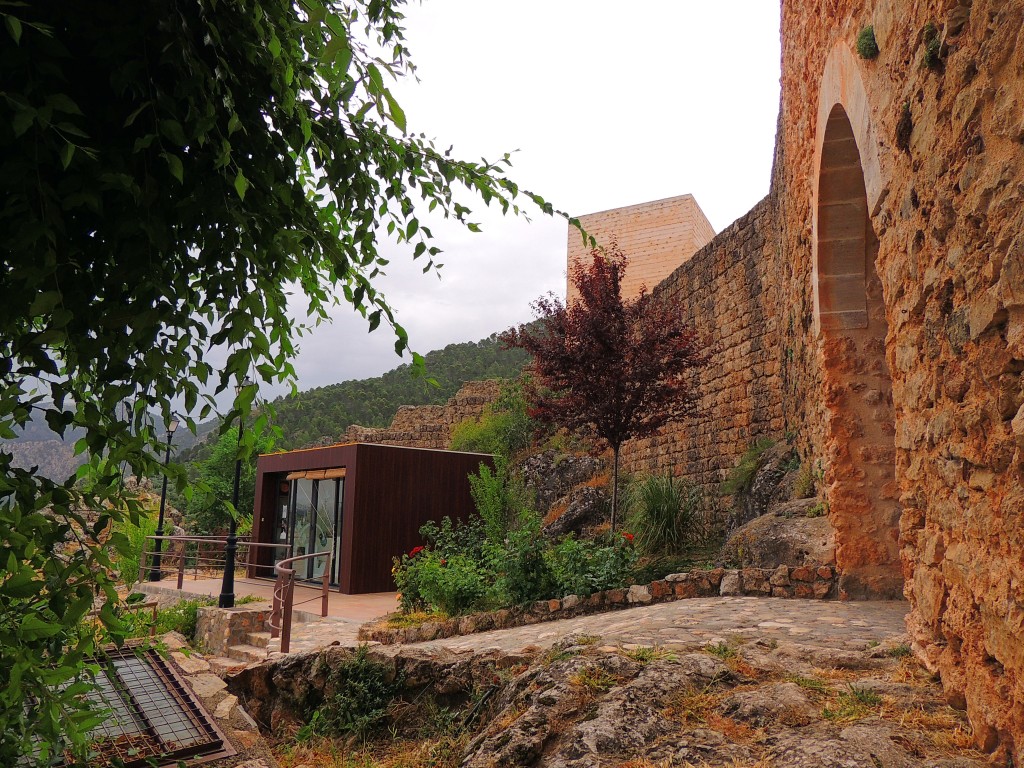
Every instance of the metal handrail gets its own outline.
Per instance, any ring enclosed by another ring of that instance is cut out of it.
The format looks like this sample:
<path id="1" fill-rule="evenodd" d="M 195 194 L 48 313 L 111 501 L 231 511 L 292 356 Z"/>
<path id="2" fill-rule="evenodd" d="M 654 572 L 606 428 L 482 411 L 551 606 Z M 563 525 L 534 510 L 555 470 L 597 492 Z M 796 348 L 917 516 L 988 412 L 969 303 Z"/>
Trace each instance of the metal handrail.
<path id="1" fill-rule="evenodd" d="M 149 561 L 156 552 L 155 546 L 148 549 L 144 548 L 140 558 L 139 582 L 145 581 L 148 575 L 155 571 L 160 574 L 177 572 L 177 589 L 182 589 L 186 568 L 186 562 L 191 558 L 196 578 L 201 566 L 214 567 L 223 567 L 223 556 L 216 556 L 216 550 L 225 548 L 228 538 L 221 536 L 172 535 L 153 535 L 144 537 L 148 540 L 166 542 L 182 545 L 178 553 L 165 548 L 160 553 L 160 561 L 156 567 L 149 565 Z M 246 559 L 238 565 L 248 566 L 251 552 L 256 548 L 291 549 L 291 545 L 257 542 L 253 542 L 244 537 L 239 537 L 238 546 L 247 548 Z M 190 543 L 196 544 L 195 554 L 187 555 L 184 547 Z M 175 566 L 169 568 L 164 566 L 164 562 L 176 562 Z M 204 545 L 220 545 L 213 547 L 213 555 Z"/>
<path id="2" fill-rule="evenodd" d="M 325 558 L 322 580 L 321 601 L 321 617 L 327 617 L 329 600 L 329 584 L 331 565 L 331 550 L 296 556 L 279 561 L 275 566 L 276 579 L 274 588 L 272 613 L 268 622 L 272 638 L 281 637 L 281 653 L 289 652 L 293 608 L 294 604 L 295 568 L 286 567 L 298 561 L 321 557 Z M 312 598 L 301 603 L 310 602 L 317 598 Z"/>

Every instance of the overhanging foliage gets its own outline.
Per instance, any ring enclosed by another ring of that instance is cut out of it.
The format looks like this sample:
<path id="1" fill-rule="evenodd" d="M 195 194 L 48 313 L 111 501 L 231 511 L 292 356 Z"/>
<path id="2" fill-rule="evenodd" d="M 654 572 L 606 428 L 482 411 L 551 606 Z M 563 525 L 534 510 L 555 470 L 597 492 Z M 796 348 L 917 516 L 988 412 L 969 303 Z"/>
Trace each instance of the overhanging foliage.
<path id="1" fill-rule="evenodd" d="M 248 376 L 267 382 L 290 381 L 296 338 L 304 329 L 287 314 L 288 292 L 303 293 L 313 323 L 324 320 L 332 303 L 349 303 L 365 316 L 371 329 L 383 322 L 394 328 L 398 353 L 407 348 L 407 336 L 373 282 L 386 262 L 377 249 L 377 233 L 385 231 L 433 271 L 439 251 L 416 211 L 429 209 L 475 228 L 460 191 L 518 214 L 518 187 L 501 175 L 509 160 L 459 162 L 424 137 L 412 135 L 387 83 L 412 71 L 401 28 L 401 0 L 260 0 L 122 0 L 87 2 L 0 3 L 4 40 L 0 50 L 0 252 L 0 437 L 8 437 L 36 411 L 58 435 L 73 427 L 85 430 L 78 447 L 91 461 L 61 484 L 12 467 L 9 454 L 0 451 L 0 551 L 7 554 L 0 589 L 0 762 L 7 766 L 28 753 L 42 763 L 65 746 L 81 759 L 91 718 L 80 663 L 93 651 L 94 637 L 80 623 L 98 591 L 104 598 L 103 621 L 116 629 L 116 596 L 101 535 L 112 518 L 137 519 L 137 506 L 122 490 L 123 474 L 151 475 L 161 454 L 154 414 L 168 421 L 172 402 L 182 402 L 190 426 L 210 413 L 211 396 Z M 249 385 L 236 398 L 226 423 L 249 411 L 258 391 Z M 268 420 L 265 411 L 243 437 L 240 454 L 250 453 Z M 215 371 L 209 353 L 223 348 L 227 363 Z M 546 213 L 552 208 L 535 194 L 523 194 Z"/>

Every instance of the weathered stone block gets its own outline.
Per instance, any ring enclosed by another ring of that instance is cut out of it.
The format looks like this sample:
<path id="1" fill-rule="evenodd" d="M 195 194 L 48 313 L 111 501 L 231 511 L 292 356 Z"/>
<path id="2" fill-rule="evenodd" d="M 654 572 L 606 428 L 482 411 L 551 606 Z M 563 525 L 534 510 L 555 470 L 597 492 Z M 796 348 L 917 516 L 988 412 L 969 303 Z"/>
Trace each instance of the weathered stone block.
<path id="1" fill-rule="evenodd" d="M 721 581 L 719 591 L 720 595 L 725 596 L 733 596 L 741 594 L 742 588 L 740 572 L 736 570 L 729 570 L 724 572 Z"/>
<path id="2" fill-rule="evenodd" d="M 644 604 L 652 602 L 652 595 L 648 586 L 644 585 L 633 585 L 629 587 L 626 597 L 627 602 L 631 604 Z"/>

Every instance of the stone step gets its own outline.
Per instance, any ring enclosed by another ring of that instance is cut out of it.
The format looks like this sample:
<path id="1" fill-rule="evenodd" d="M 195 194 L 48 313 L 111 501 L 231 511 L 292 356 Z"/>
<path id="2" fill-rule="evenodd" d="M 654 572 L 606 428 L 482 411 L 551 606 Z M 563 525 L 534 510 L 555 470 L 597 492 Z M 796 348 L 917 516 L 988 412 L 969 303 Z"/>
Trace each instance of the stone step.
<path id="1" fill-rule="evenodd" d="M 254 631 L 247 633 L 246 637 L 249 645 L 255 646 L 261 648 L 266 648 L 271 639 L 271 633 L 268 631 Z"/>
<path id="2" fill-rule="evenodd" d="M 258 661 L 264 661 L 267 657 L 268 653 L 266 648 L 244 644 L 230 646 L 227 650 L 227 655 L 229 658 L 236 659 L 247 662 Z"/>
<path id="3" fill-rule="evenodd" d="M 208 657 L 207 660 L 213 673 L 222 678 L 235 674 L 241 671 L 251 662 L 240 660 L 236 658 L 218 657 Z"/>

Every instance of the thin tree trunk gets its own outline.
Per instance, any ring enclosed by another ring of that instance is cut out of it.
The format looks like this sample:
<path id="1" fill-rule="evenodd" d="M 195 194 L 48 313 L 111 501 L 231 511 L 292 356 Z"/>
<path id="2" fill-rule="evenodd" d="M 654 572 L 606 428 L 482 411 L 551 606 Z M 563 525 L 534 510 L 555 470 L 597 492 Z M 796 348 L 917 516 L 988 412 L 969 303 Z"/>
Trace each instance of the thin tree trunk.
<path id="1" fill-rule="evenodd" d="M 614 532 L 616 528 L 617 512 L 618 482 L 619 446 L 613 446 L 613 457 L 612 498 L 611 521 L 611 531 Z"/>

